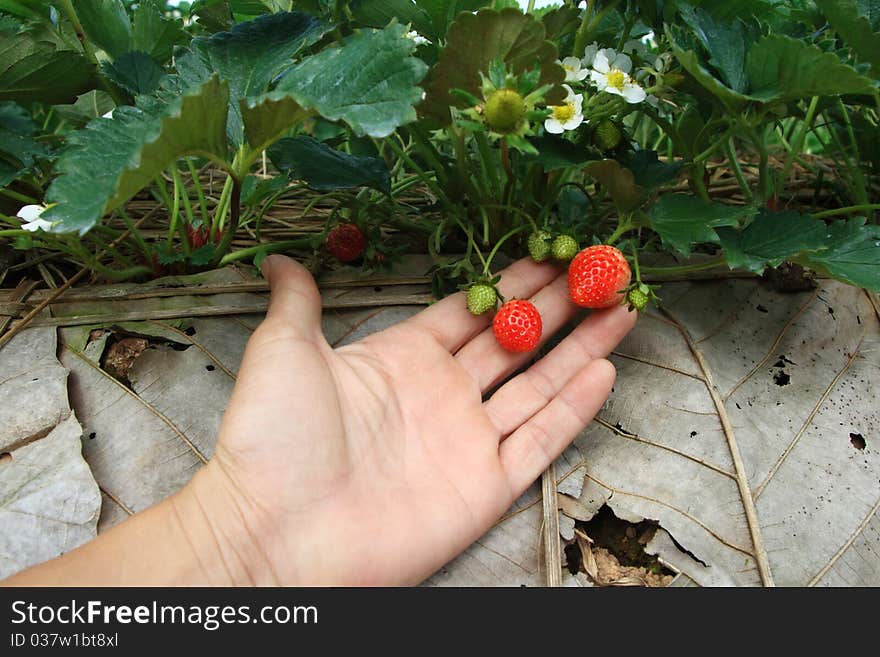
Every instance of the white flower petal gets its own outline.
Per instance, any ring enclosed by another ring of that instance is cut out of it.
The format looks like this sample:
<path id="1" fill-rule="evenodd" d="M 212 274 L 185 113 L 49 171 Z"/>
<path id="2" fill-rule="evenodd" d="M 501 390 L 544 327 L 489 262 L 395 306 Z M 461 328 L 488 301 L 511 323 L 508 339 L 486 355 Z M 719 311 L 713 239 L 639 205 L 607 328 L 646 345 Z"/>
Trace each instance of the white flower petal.
<path id="1" fill-rule="evenodd" d="M 621 53 L 616 56 L 612 63 L 613 68 L 620 70 L 623 72 L 628 74 L 632 69 L 632 60 L 628 55 Z"/>
<path id="2" fill-rule="evenodd" d="M 39 230 L 45 230 L 47 231 L 53 227 L 54 223 L 40 218 L 37 218 L 32 221 L 22 224 L 21 228 L 27 231 L 31 232 L 35 232 Z"/>
<path id="3" fill-rule="evenodd" d="M 594 42 L 585 48 L 584 55 L 582 59 L 583 65 L 588 68 L 593 66 L 594 60 L 599 49 L 597 44 L 598 43 Z"/>
<path id="4" fill-rule="evenodd" d="M 111 119 L 113 118 L 114 110 L 114 109 L 109 110 L 109 111 L 102 115 L 102 118 Z"/>
<path id="5" fill-rule="evenodd" d="M 623 91 L 614 86 L 608 85 L 601 90 L 615 95 L 623 96 L 624 95 Z"/>
<path id="6" fill-rule="evenodd" d="M 604 90 L 608 85 L 607 75 L 596 70 L 591 71 L 591 79 L 593 83 L 597 86 L 599 90 Z"/>
<path id="7" fill-rule="evenodd" d="M 39 218 L 46 209 L 46 207 L 41 205 L 26 205 L 19 210 L 16 216 L 26 222 L 33 221 Z"/>
<path id="8" fill-rule="evenodd" d="M 552 134 L 561 134 L 564 130 L 563 126 L 560 122 L 555 119 L 551 118 L 546 118 L 544 125 L 545 131 Z"/>
<path id="9" fill-rule="evenodd" d="M 639 103 L 645 100 L 647 94 L 640 86 L 631 83 L 624 86 L 624 88 L 621 94 L 629 104 L 634 104 Z"/>
<path id="10" fill-rule="evenodd" d="M 614 51 L 609 49 L 602 49 L 597 52 L 592 64 L 592 68 L 596 71 L 601 73 L 605 73 L 609 72 L 611 68 L 609 62 L 608 51 L 614 56 Z"/>
<path id="11" fill-rule="evenodd" d="M 573 130 L 580 126 L 583 123 L 584 119 L 583 115 L 578 113 L 570 119 L 564 123 L 562 125 L 563 130 Z"/>

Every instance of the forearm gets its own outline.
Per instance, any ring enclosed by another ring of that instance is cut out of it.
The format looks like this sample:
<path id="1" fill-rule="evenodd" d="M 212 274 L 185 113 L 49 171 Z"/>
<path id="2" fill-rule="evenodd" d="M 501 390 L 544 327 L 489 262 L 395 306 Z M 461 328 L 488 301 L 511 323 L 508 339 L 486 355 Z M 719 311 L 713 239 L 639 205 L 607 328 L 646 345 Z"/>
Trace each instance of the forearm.
<path id="1" fill-rule="evenodd" d="M 221 586 L 274 584 L 270 569 L 263 567 L 265 560 L 244 528 L 229 530 L 244 523 L 222 522 L 216 517 L 221 509 L 234 513 L 234 501 L 225 499 L 224 487 L 217 484 L 213 465 L 209 465 L 197 474 L 185 488 L 169 498 L 121 523 L 92 541 L 62 556 L 24 571 L 1 583 L 6 586 L 182 586 L 213 585 Z"/>

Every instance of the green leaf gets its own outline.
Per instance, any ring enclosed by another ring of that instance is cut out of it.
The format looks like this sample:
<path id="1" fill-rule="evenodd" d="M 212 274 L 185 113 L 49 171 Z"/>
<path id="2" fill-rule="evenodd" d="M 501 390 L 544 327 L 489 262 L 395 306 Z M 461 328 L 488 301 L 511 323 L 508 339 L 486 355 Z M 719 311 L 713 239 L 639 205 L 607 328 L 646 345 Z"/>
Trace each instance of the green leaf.
<path id="1" fill-rule="evenodd" d="M 37 130 L 37 126 L 30 113 L 24 107 L 14 102 L 8 101 L 0 102 L 0 128 L 4 129 L 16 134 L 28 136 L 33 135 Z"/>
<path id="2" fill-rule="evenodd" d="M 364 30 L 347 38 L 341 47 L 329 48 L 304 60 L 283 76 L 271 98 L 290 97 L 303 107 L 315 110 L 327 120 L 343 120 L 359 135 L 378 137 L 389 136 L 399 125 L 416 120 L 414 105 L 420 100 L 422 93 L 417 85 L 426 72 L 426 65 L 411 55 L 415 47 L 414 41 L 405 36 L 406 28 L 395 24 L 381 30 Z"/>
<path id="3" fill-rule="evenodd" d="M 243 122 L 245 135 L 252 154 L 258 154 L 267 148 L 274 142 L 309 117 L 310 112 L 299 105 L 293 98 L 280 94 L 272 94 L 240 101 L 240 110 Z"/>
<path id="4" fill-rule="evenodd" d="M 709 62 L 717 70 L 728 87 L 737 92 L 748 92 L 748 79 L 744 66 L 746 55 L 759 36 L 759 28 L 753 23 L 747 24 L 741 20 L 725 23 L 716 22 L 708 13 L 699 8 L 693 8 L 687 5 L 681 5 L 681 14 L 710 56 Z"/>
<path id="5" fill-rule="evenodd" d="M 130 50 L 131 38 L 131 24 L 124 3 L 120 0 L 75 0 L 75 11 L 89 40 L 108 53 L 113 59 Z"/>
<path id="6" fill-rule="evenodd" d="M 186 43 L 189 37 L 183 27 L 182 20 L 166 17 L 162 9 L 163 3 L 159 0 L 141 0 L 135 9 L 132 18 L 132 34 L 131 49 L 146 52 L 161 64 L 170 61 L 174 46 Z"/>
<path id="7" fill-rule="evenodd" d="M 119 56 L 114 62 L 105 64 L 103 68 L 106 77 L 118 86 L 133 96 L 152 93 L 158 88 L 160 80 L 165 74 L 164 69 L 149 55 L 143 52 L 133 51 Z"/>
<path id="8" fill-rule="evenodd" d="M 106 92 L 101 90 L 93 90 L 79 96 L 73 104 L 55 105 L 54 109 L 57 115 L 73 127 L 78 128 L 83 126 L 91 120 L 102 116 L 114 109 L 116 104 L 112 97 Z"/>
<path id="9" fill-rule="evenodd" d="M 617 158 L 620 164 L 632 172 L 637 183 L 647 191 L 675 181 L 679 176 L 683 166 L 682 162 L 669 163 L 660 161 L 655 150 L 641 149 L 634 151 L 627 151 Z"/>
<path id="10" fill-rule="evenodd" d="M 584 170 L 605 187 L 620 212 L 627 213 L 635 209 L 641 202 L 644 196 L 644 189 L 636 183 L 632 172 L 622 167 L 617 161 L 610 159 L 606 159 L 588 163 Z"/>
<path id="11" fill-rule="evenodd" d="M 871 64 L 871 73 L 874 78 L 880 78 L 880 35 L 872 24 L 869 16 L 865 15 L 859 11 L 859 6 L 851 0 L 816 0 L 816 4 L 845 43 L 853 49 L 860 60 Z"/>
<path id="12" fill-rule="evenodd" d="M 20 102 L 42 102 L 50 104 L 73 102 L 78 95 L 90 89 L 94 80 L 95 68 L 79 51 L 59 49 L 56 43 L 27 31 L 23 32 L 7 30 L 0 32 L 0 100 L 14 100 Z"/>
<path id="13" fill-rule="evenodd" d="M 37 163 L 37 159 L 46 156 L 47 152 L 44 146 L 30 137 L 0 128 L 0 187 L 5 186 L 25 174 L 30 172 Z"/>
<path id="14" fill-rule="evenodd" d="M 208 243 L 192 251 L 189 256 L 189 262 L 195 266 L 206 266 L 212 262 L 216 253 L 217 245 L 213 243 Z"/>
<path id="15" fill-rule="evenodd" d="M 61 222 L 53 229 L 57 232 L 86 232 L 108 212 L 119 207 L 152 181 L 164 169 L 185 155 L 197 155 L 222 159 L 226 154 L 225 128 L 229 88 L 215 76 L 203 85 L 181 94 L 177 100 L 167 105 L 158 101 L 137 107 L 117 107 L 112 119 L 100 118 L 92 121 L 85 129 L 70 135 L 68 149 L 58 161 L 59 177 L 53 182 L 46 195 L 47 204 L 57 204 L 44 213 L 44 219 Z"/>
<path id="16" fill-rule="evenodd" d="M 433 40 L 445 38 L 451 24 L 461 12 L 473 12 L 488 6 L 492 4 L 491 0 L 416 0 L 416 4 L 422 8 L 429 16 L 433 30 L 433 34 L 423 34 Z"/>
<path id="17" fill-rule="evenodd" d="M 734 110 L 741 108 L 751 100 L 744 94 L 735 91 L 726 86 L 721 82 L 705 67 L 699 54 L 697 44 L 690 41 L 683 30 L 675 26 L 666 24 L 666 35 L 673 53 L 683 68 L 702 86 L 726 106 Z"/>
<path id="18" fill-rule="evenodd" d="M 402 24 L 410 24 L 415 31 L 427 38 L 433 40 L 437 37 L 429 15 L 420 7 L 411 0 L 363 0 L 351 3 L 353 16 L 360 25 L 376 28 L 383 28 L 395 19 Z"/>
<path id="19" fill-rule="evenodd" d="M 729 228 L 721 228 L 717 231 L 728 265 L 732 268 L 743 268 L 753 272 L 761 272 L 767 266 L 775 267 L 793 256 L 807 252 L 819 251 L 826 246 L 826 228 L 824 222 L 794 211 L 779 213 L 762 211 L 754 221 L 741 231 Z"/>
<path id="20" fill-rule="evenodd" d="M 835 221 L 828 226 L 827 248 L 821 251 L 806 254 L 796 259 L 802 264 L 839 280 L 864 288 L 880 292 L 880 226 L 866 223 L 865 218 L 853 218 L 846 221 Z"/>
<path id="21" fill-rule="evenodd" d="M 390 172 L 384 160 L 373 157 L 359 157 L 336 150 L 308 136 L 299 137 L 281 140 L 268 149 L 268 156 L 279 170 L 305 182 L 313 189 L 320 191 L 351 188 L 365 186 L 390 194 L 391 180 Z"/>
<path id="22" fill-rule="evenodd" d="M 874 89 L 871 80 L 860 74 L 852 67 L 842 63 L 835 54 L 824 52 L 814 45 L 782 35 L 771 35 L 760 40 L 749 52 L 746 67 L 750 80 L 750 97 L 767 102 L 787 101 L 816 96 L 826 96 L 844 94 L 874 94 Z"/>
<path id="23" fill-rule="evenodd" d="M 447 125 L 451 119 L 449 108 L 461 104 L 450 92 L 451 89 L 463 89 L 475 95 L 480 93 L 480 72 L 488 73 L 490 63 L 497 59 L 503 60 L 509 70 L 517 74 L 538 66 L 542 72 L 540 83 L 553 87 L 546 97 L 547 103 L 560 104 L 564 98 L 564 91 L 560 86 L 566 76 L 562 67 L 556 63 L 558 52 L 555 45 L 545 39 L 545 28 L 540 21 L 515 9 L 506 9 L 499 12 L 485 9 L 475 13 L 461 13 L 449 28 L 446 47 L 442 51 L 436 65 L 431 69 L 426 82 L 426 97 L 419 109 L 422 114 L 433 119 L 442 125 Z"/>
<path id="24" fill-rule="evenodd" d="M 329 30 L 329 26 L 311 15 L 300 13 L 281 13 L 262 16 L 251 21 L 234 26 L 230 31 L 193 39 L 188 51 L 176 57 L 176 68 L 183 79 L 190 85 L 201 83 L 216 73 L 229 84 L 230 98 L 229 138 L 236 145 L 243 143 L 243 121 L 239 104 L 242 99 L 258 96 L 266 92 L 270 84 L 283 70 L 291 65 L 293 56 L 319 39 Z M 326 69 L 333 72 L 342 69 Z"/>
<path id="25" fill-rule="evenodd" d="M 580 24 L 580 10 L 574 6 L 570 5 L 566 5 L 552 9 L 540 18 L 545 27 L 546 38 L 556 43 L 564 37 L 575 32 Z"/>
<path id="26" fill-rule="evenodd" d="M 664 245 L 686 256 L 690 254 L 692 245 L 703 243 L 718 243 L 719 239 L 715 229 L 724 226 L 738 226 L 741 220 L 749 218 L 755 214 L 755 210 L 749 207 L 725 205 L 682 194 L 666 194 L 654 205 L 649 214 L 652 229 L 659 234 Z"/>
<path id="27" fill-rule="evenodd" d="M 595 160 L 595 156 L 584 146 L 559 137 L 546 135 L 541 137 L 531 138 L 530 142 L 537 151 L 537 155 L 523 155 L 522 161 L 529 164 L 534 163 L 541 164 L 546 172 L 564 168 L 583 165 L 590 161 Z"/>

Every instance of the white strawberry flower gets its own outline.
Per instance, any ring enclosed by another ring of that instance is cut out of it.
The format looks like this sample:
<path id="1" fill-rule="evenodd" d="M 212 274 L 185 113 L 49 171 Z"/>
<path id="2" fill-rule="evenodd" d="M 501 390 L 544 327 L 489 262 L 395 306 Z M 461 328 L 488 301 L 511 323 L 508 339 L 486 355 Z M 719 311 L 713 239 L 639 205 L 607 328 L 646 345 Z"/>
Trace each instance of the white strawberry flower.
<path id="1" fill-rule="evenodd" d="M 598 42 L 594 42 L 585 48 L 584 56 L 582 58 L 582 63 L 584 67 L 588 68 L 592 67 L 595 57 L 599 50 Z"/>
<path id="2" fill-rule="evenodd" d="M 17 212 L 17 217 L 23 221 L 21 228 L 27 231 L 34 232 L 41 230 L 49 231 L 55 223 L 40 218 L 42 214 L 47 208 L 46 206 L 38 205 L 25 205 Z"/>
<path id="3" fill-rule="evenodd" d="M 582 61 L 575 57 L 567 57 L 562 60 L 561 64 L 566 73 L 565 82 L 582 82 L 591 72 L 587 69 L 582 67 Z"/>
<path id="4" fill-rule="evenodd" d="M 583 123 L 584 119 L 582 108 L 583 100 L 583 96 L 574 92 L 569 85 L 563 84 L 562 86 L 566 89 L 567 95 L 562 105 L 554 106 L 550 106 L 551 114 L 545 121 L 544 125 L 546 132 L 554 134 L 560 134 L 566 131 L 575 129 Z"/>
<path id="5" fill-rule="evenodd" d="M 632 61 L 629 56 L 617 52 L 612 49 L 604 49 L 597 52 L 591 73 L 591 80 L 599 90 L 621 96 L 630 104 L 635 104 L 644 101 L 647 93 L 633 80 L 629 74 L 632 69 Z"/>

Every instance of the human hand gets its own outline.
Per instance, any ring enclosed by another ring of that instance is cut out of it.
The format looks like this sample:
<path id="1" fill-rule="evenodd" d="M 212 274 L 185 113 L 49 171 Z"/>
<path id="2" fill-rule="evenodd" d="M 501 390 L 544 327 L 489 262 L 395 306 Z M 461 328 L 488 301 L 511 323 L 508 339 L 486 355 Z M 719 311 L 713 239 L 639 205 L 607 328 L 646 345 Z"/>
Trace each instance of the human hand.
<path id="1" fill-rule="evenodd" d="M 587 424 L 607 398 L 614 380 L 614 367 L 604 358 L 633 326 L 636 316 L 622 307 L 592 314 L 544 358 L 500 387 L 487 402 L 482 397 L 533 356 L 506 352 L 495 341 L 488 316 L 474 317 L 467 312 L 461 293 L 447 298 L 406 321 L 347 346 L 333 350 L 322 335 L 320 294 L 307 270 L 288 258 L 273 255 L 264 262 L 264 273 L 272 286 L 269 313 L 249 342 L 212 461 L 192 486 L 218 541 L 231 540 L 240 547 L 222 547 L 231 571 L 247 572 L 249 581 L 288 584 L 411 584 L 422 580 L 481 536 Z M 578 311 L 568 298 L 566 277 L 552 266 L 521 259 L 502 274 L 501 291 L 508 298 L 531 298 L 542 314 L 546 340 Z"/>

